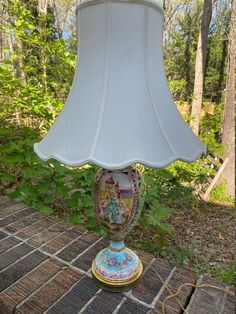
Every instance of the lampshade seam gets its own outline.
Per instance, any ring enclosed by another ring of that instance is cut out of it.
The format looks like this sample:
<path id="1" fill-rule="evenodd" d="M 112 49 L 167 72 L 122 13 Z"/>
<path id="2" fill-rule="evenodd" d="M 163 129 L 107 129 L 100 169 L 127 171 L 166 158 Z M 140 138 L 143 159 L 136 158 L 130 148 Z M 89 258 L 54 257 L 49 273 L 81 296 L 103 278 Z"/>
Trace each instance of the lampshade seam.
<path id="1" fill-rule="evenodd" d="M 164 136 L 166 142 L 169 147 L 170 151 L 172 152 L 174 156 L 177 155 L 176 151 L 170 143 L 168 137 L 162 124 L 158 113 L 155 107 L 153 99 L 150 85 L 149 81 L 149 72 L 148 51 L 147 53 L 148 45 L 148 31 L 147 33 L 148 26 L 147 28 L 148 20 L 148 9 L 150 8 L 144 7 L 144 28 L 143 37 L 144 45 L 143 43 L 144 51 L 144 68 L 145 76 L 146 86 L 151 104 L 153 109 L 157 124 Z"/>
<path id="2" fill-rule="evenodd" d="M 111 10 L 110 3 L 106 3 L 106 31 L 106 54 L 105 69 L 103 87 L 103 91 L 101 105 L 98 117 L 94 140 L 92 146 L 90 156 L 92 156 L 93 155 L 97 145 L 98 138 L 100 134 L 103 119 L 105 106 L 106 102 L 107 94 L 108 81 L 109 73 L 110 53 L 110 47 L 111 27 L 111 18 L 112 20 L 111 14 Z"/>

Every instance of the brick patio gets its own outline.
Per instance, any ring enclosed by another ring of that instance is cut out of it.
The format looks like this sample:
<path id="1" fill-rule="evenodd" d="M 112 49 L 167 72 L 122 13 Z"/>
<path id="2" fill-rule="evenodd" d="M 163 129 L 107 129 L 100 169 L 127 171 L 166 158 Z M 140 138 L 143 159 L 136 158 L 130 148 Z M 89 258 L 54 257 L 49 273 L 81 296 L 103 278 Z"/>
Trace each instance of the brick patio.
<path id="1" fill-rule="evenodd" d="M 162 302 L 169 294 L 167 287 L 174 293 L 182 283 L 196 283 L 196 276 L 192 271 L 182 268 L 175 267 L 166 261 L 140 251 L 138 253 L 144 265 L 144 272 L 141 282 L 132 290 L 125 293 L 111 293 L 103 291 L 96 286 L 91 278 L 90 266 L 97 252 L 107 244 L 107 240 L 101 238 L 98 234 L 89 232 L 82 227 L 72 225 L 56 217 L 46 215 L 28 207 L 21 203 L 15 203 L 4 197 L 0 197 L 0 314 L 6 314 L 10 313 L 25 314 L 33 313 L 68 314 L 84 313 L 89 314 L 140 314 L 147 313 L 162 314 Z M 186 308 L 188 314 L 235 314 L 235 299 L 224 292 L 209 288 L 205 289 L 194 289 L 190 287 L 185 287 L 178 297 L 179 302 Z M 176 300 L 173 298 L 166 301 L 165 314 L 184 313 Z M 211 284 L 230 289 L 223 284 L 203 276 L 197 282 L 203 284 Z M 162 281 L 158 276 L 154 269 L 160 274 Z"/>

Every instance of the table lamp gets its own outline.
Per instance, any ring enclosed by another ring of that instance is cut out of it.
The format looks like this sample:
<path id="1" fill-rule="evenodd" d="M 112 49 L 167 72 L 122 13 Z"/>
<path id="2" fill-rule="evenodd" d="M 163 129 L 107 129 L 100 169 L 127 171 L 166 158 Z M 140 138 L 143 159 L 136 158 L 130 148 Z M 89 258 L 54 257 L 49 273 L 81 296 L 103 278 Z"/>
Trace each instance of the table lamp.
<path id="1" fill-rule="evenodd" d="M 124 241 L 125 236 L 133 227 L 141 212 L 145 194 L 145 184 L 142 174 L 132 165 L 137 163 L 156 168 L 164 167 L 176 160 L 192 162 L 206 152 L 206 147 L 194 134 L 182 118 L 175 105 L 166 78 L 163 60 L 162 40 L 163 30 L 163 8 L 155 2 L 150 0 L 88 0 L 79 4 L 76 11 L 78 27 L 78 57 L 73 84 L 64 108 L 54 124 L 41 142 L 34 145 L 34 150 L 42 160 L 55 159 L 62 163 L 71 167 L 78 167 L 90 163 L 102 167 L 97 173 L 94 191 L 95 211 L 98 223 L 107 230 L 110 240 L 110 245 L 98 253 L 92 264 L 92 271 L 95 281 L 106 290 L 123 291 L 129 289 L 137 283 L 142 273 L 143 265 L 135 252 L 125 246 Z"/>

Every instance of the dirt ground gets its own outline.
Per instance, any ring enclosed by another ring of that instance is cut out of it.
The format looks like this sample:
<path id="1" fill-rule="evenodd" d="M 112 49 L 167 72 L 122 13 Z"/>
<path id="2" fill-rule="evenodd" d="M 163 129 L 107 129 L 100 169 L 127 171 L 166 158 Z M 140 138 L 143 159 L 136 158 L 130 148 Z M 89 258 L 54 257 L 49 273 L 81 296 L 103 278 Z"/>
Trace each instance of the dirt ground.
<path id="1" fill-rule="evenodd" d="M 171 217 L 168 222 L 173 226 L 173 231 L 169 234 L 162 234 L 159 229 L 149 228 L 146 230 L 140 230 L 138 227 L 129 238 L 129 243 L 135 247 L 141 248 L 153 254 L 167 259 L 174 264 L 192 269 L 199 275 L 203 273 L 216 278 L 229 284 L 234 283 L 235 272 L 234 267 L 235 245 L 234 239 L 235 225 L 235 212 L 234 208 L 226 206 L 222 204 L 202 203 L 196 211 L 185 209 L 177 210 Z"/>

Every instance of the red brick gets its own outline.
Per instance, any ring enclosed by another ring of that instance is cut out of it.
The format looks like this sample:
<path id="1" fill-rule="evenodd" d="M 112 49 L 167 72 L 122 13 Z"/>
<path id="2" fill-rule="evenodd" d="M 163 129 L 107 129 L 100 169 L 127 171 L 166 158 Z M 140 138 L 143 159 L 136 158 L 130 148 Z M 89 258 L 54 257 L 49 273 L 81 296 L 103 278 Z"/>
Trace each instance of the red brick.
<path id="1" fill-rule="evenodd" d="M 21 219 L 16 222 L 11 224 L 5 228 L 7 230 L 12 233 L 14 233 L 21 230 L 22 229 L 26 228 L 27 226 L 31 225 L 36 222 L 46 217 L 46 215 L 42 213 L 38 212 L 36 212 L 25 218 Z"/>
<path id="2" fill-rule="evenodd" d="M 4 305 L 9 311 L 14 309 L 14 307 L 40 287 L 45 283 L 60 270 L 61 270 L 64 265 L 56 260 L 51 259 L 47 260 L 34 270 L 21 279 L 16 283 L 4 292 L 2 294 L 2 298 Z M 11 302 L 8 301 L 11 300 Z"/>
<path id="3" fill-rule="evenodd" d="M 27 227 L 23 230 L 16 233 L 16 236 L 20 237 L 21 239 L 25 240 L 33 236 L 43 230 L 60 221 L 59 218 L 55 217 L 48 217 L 41 221 L 40 221 L 31 226 Z"/>
<path id="4" fill-rule="evenodd" d="M 15 313 L 17 314 L 22 313 L 20 314 L 42 313 L 46 310 L 57 300 L 74 284 L 81 278 L 81 275 L 69 268 L 60 272 L 53 280 L 42 287 L 30 298 L 24 303 L 16 309 Z"/>
<path id="5" fill-rule="evenodd" d="M 196 278 L 195 273 L 190 270 L 189 270 L 182 268 L 177 268 L 170 280 L 168 284 L 168 287 L 171 292 L 172 293 L 176 293 L 179 288 L 181 285 L 186 283 L 195 284 Z M 185 307 L 185 305 L 188 301 L 188 298 L 191 296 L 193 289 L 191 286 L 186 286 L 181 290 L 179 294 L 177 299 L 176 298 L 172 298 L 166 301 L 165 304 L 165 309 L 167 314 L 171 314 L 182 313 L 182 309 L 178 302 L 176 301 L 178 300 L 183 307 Z M 156 313 L 162 313 L 162 304 L 165 298 L 170 295 L 170 294 L 167 288 L 165 288 L 156 305 Z"/>
<path id="6" fill-rule="evenodd" d="M 12 247 L 15 246 L 15 245 L 20 243 L 20 240 L 17 239 L 13 237 L 9 237 L 5 239 L 3 239 L 0 243 L 0 254 L 1 254 Z"/>
<path id="7" fill-rule="evenodd" d="M 1 218 L 2 218 L 17 212 L 27 207 L 25 204 L 21 203 L 14 203 L 16 204 L 12 204 L 12 205 L 1 208 L 0 217 Z"/>
<path id="8" fill-rule="evenodd" d="M 70 229 L 72 230 L 68 230 L 54 239 L 53 239 L 48 243 L 42 247 L 40 248 L 44 251 L 48 253 L 54 254 L 55 253 L 67 245 L 82 234 L 81 232 L 77 231 L 78 230 Z"/>
<path id="9" fill-rule="evenodd" d="M 21 219 L 30 215 L 35 212 L 37 211 L 31 208 L 26 208 L 19 212 L 16 212 L 14 215 L 8 216 L 0 220 L 0 227 L 6 227 L 6 226 L 15 222 Z"/>
<path id="10" fill-rule="evenodd" d="M 80 239 L 77 240 L 72 243 L 57 255 L 60 258 L 66 261 L 72 261 L 77 255 L 82 253 L 99 238 L 96 234 L 91 233 L 87 233 L 87 234 L 82 235 Z"/>
<path id="11" fill-rule="evenodd" d="M 2 270 L 3 269 L 28 253 L 34 249 L 30 246 L 26 244 L 22 243 L 22 244 L 0 255 L 0 270 Z"/>
<path id="12" fill-rule="evenodd" d="M 145 302 L 146 303 L 151 303 L 158 293 L 163 285 L 163 284 L 159 277 L 155 272 L 154 270 L 150 268 L 146 272 L 143 276 L 138 284 L 134 288 L 132 292 L 134 296 L 140 300 Z M 158 258 L 155 261 L 152 265 L 152 266 L 161 276 L 164 281 L 166 280 L 173 268 L 168 262 Z"/>
<path id="13" fill-rule="evenodd" d="M 30 238 L 27 242 L 29 244 L 35 247 L 39 247 L 51 239 L 54 238 L 59 235 L 70 227 L 71 227 L 71 225 L 63 221 L 61 221 L 56 224 L 40 232 L 34 236 Z"/>

